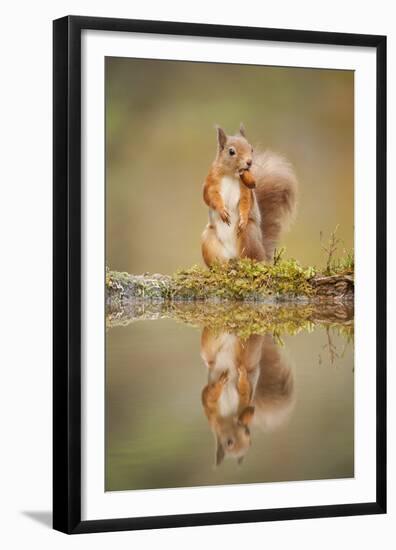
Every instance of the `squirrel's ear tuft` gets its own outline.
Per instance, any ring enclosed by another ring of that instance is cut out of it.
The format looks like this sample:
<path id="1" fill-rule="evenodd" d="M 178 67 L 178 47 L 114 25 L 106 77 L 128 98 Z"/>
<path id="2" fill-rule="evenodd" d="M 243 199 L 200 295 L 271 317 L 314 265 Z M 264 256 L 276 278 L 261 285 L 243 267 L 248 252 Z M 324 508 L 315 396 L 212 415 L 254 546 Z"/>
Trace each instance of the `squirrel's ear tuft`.
<path id="1" fill-rule="evenodd" d="M 246 133 L 245 128 L 243 123 L 241 121 L 239 131 L 240 135 L 246 138 Z"/>
<path id="2" fill-rule="evenodd" d="M 226 142 L 227 138 L 226 134 L 222 128 L 218 126 L 216 126 L 217 132 L 217 138 L 219 149 L 220 151 L 224 149 Z"/>

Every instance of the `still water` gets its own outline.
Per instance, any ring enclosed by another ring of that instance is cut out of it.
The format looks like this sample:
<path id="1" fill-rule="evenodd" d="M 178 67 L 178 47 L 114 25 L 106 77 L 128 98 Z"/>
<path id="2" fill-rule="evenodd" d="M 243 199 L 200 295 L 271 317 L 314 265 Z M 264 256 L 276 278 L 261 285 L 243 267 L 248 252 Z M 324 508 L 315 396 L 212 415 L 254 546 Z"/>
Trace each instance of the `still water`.
<path id="1" fill-rule="evenodd" d="M 144 319 L 109 327 L 107 331 L 106 392 L 106 460 L 105 485 L 107 491 L 245 483 L 344 478 L 354 477 L 354 398 L 353 331 L 335 323 L 309 323 L 280 335 L 276 332 L 257 333 L 253 330 L 241 336 L 237 322 L 232 330 L 214 329 L 212 324 L 195 326 L 170 318 Z"/>

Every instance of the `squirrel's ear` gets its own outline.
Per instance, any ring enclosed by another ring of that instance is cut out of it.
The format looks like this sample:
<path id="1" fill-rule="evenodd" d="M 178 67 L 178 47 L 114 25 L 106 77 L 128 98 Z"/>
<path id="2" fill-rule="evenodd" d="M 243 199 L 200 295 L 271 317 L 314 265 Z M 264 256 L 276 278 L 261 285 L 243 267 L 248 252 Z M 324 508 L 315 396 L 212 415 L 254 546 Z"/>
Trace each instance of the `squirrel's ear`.
<path id="1" fill-rule="evenodd" d="M 226 142 L 227 138 L 226 134 L 222 128 L 218 126 L 217 127 L 217 138 L 219 149 L 220 151 L 224 149 Z"/>
<path id="2" fill-rule="evenodd" d="M 240 135 L 246 138 L 246 135 L 245 128 L 242 122 L 241 121 L 239 131 Z"/>

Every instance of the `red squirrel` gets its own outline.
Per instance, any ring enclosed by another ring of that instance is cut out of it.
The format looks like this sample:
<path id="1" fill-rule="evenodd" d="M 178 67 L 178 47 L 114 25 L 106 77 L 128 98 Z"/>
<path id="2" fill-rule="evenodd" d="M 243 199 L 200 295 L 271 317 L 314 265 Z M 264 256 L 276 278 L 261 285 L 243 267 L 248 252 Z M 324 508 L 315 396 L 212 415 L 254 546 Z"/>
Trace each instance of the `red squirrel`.
<path id="1" fill-rule="evenodd" d="M 217 466 L 227 457 L 236 459 L 240 465 L 251 447 L 251 430 L 253 426 L 268 431 L 275 430 L 286 422 L 290 416 L 295 404 L 294 377 L 290 362 L 274 341 L 273 336 L 253 334 L 247 340 L 243 340 L 236 335 L 226 332 L 220 333 L 207 327 L 202 331 L 201 346 L 201 356 L 208 369 L 208 383 L 202 391 L 202 403 L 216 442 L 216 457 L 215 461 Z"/>
<path id="2" fill-rule="evenodd" d="M 218 145 L 217 154 L 204 183 L 203 198 L 209 209 L 209 222 L 202 235 L 202 254 L 207 267 L 217 261 L 222 262 L 234 258 L 249 258 L 261 261 L 271 261 L 279 238 L 282 232 L 290 224 L 296 213 L 298 182 L 291 165 L 281 156 L 270 151 L 256 152 L 246 138 L 245 128 L 241 123 L 238 135 L 228 136 L 221 127 L 217 127 L 217 137 Z"/>

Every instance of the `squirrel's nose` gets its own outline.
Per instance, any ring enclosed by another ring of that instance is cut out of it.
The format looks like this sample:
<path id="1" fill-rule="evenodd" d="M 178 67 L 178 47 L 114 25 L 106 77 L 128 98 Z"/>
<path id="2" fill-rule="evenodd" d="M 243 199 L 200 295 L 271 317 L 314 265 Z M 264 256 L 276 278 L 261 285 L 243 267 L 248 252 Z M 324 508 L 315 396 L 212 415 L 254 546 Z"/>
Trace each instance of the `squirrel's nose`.
<path id="1" fill-rule="evenodd" d="M 252 159 L 248 159 L 246 162 L 246 163 L 249 169 L 251 167 L 252 163 Z"/>

